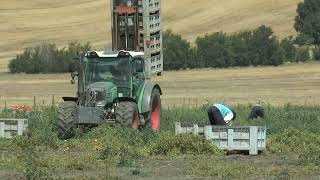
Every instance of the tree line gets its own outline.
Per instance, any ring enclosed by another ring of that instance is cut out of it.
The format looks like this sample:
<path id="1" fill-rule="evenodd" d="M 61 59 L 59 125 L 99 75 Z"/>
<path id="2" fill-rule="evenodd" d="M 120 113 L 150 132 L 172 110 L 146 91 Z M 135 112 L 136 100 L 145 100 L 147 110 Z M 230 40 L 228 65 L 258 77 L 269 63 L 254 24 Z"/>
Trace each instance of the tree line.
<path id="1" fill-rule="evenodd" d="M 26 73 L 30 74 L 45 73 L 59 73 L 68 72 L 69 66 L 71 62 L 73 57 L 74 57 L 79 53 L 84 53 L 92 49 L 90 43 L 82 44 L 78 42 L 71 42 L 68 46 L 63 48 L 59 49 L 56 44 L 52 43 L 46 43 L 35 46 L 36 47 L 26 48 L 23 53 L 20 54 L 10 61 L 8 66 L 11 73 Z"/>

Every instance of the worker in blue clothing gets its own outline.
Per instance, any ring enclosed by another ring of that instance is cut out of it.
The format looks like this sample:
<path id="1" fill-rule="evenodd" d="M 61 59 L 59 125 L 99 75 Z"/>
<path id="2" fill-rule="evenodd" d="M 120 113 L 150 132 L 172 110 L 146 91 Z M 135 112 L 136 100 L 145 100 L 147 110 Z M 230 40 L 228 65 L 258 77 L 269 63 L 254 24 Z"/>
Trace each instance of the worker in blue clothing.
<path id="1" fill-rule="evenodd" d="M 231 124 L 229 123 L 236 118 L 236 113 L 228 107 L 222 104 L 212 104 L 208 109 L 208 115 L 211 125 L 220 125 L 222 126 Z"/>

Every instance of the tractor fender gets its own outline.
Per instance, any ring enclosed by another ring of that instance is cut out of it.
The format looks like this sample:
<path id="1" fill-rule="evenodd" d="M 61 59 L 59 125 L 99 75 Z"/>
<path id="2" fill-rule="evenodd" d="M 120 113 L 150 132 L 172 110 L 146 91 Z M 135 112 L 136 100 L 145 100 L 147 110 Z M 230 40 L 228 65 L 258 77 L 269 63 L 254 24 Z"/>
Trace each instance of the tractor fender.
<path id="1" fill-rule="evenodd" d="M 150 81 L 146 81 L 145 86 L 144 84 L 144 89 L 142 93 L 142 98 L 139 98 L 139 102 L 138 102 L 140 109 L 141 107 L 140 111 L 141 113 L 145 113 L 150 111 L 150 106 L 151 96 L 153 89 L 157 88 L 159 90 L 160 94 L 161 95 L 162 95 L 162 91 L 159 85 Z"/>

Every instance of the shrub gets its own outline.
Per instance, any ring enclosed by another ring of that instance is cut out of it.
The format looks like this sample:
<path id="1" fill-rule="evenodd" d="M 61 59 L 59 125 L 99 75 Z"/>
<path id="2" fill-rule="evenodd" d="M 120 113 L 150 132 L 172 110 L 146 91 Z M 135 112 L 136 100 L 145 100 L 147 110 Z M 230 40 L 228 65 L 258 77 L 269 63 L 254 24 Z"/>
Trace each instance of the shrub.
<path id="1" fill-rule="evenodd" d="M 151 148 L 151 154 L 156 155 L 167 155 L 173 153 L 173 154 L 182 155 L 200 155 L 221 156 L 223 153 L 219 149 L 208 141 L 201 137 L 193 135 L 194 134 L 187 134 L 173 135 L 170 133 L 162 133 L 155 145 Z"/>
<path id="2" fill-rule="evenodd" d="M 320 46 L 317 46 L 314 50 L 314 59 L 318 61 L 320 61 Z"/>
<path id="3" fill-rule="evenodd" d="M 190 43 L 182 38 L 181 35 L 173 33 L 171 30 L 168 30 L 163 33 L 163 44 L 164 64 L 164 70 L 178 70 L 187 68 L 194 68 L 192 56 L 192 51 L 190 45 Z"/>
<path id="4" fill-rule="evenodd" d="M 263 25 L 258 28 L 252 31 L 246 31 L 228 35 L 222 32 L 215 33 L 207 35 L 203 37 L 197 37 L 196 42 L 197 57 L 198 61 L 202 61 L 205 67 L 215 67 L 219 68 L 222 67 L 243 66 L 247 66 L 251 65 L 255 66 L 262 65 L 272 65 L 276 66 L 282 64 L 286 55 L 277 39 L 273 34 L 272 28 Z"/>
<path id="5" fill-rule="evenodd" d="M 157 136 L 150 131 L 139 131 L 128 128 L 120 128 L 105 126 L 101 126 L 96 129 L 90 133 L 87 137 L 87 141 L 94 139 L 102 143 L 99 149 L 100 155 L 100 159 L 105 160 L 109 160 L 116 163 L 119 166 L 130 166 L 128 167 L 134 166 L 136 160 L 142 157 L 146 157 L 149 153 L 149 147 L 152 142 Z M 84 143 L 87 144 L 86 140 Z"/>
<path id="6" fill-rule="evenodd" d="M 305 62 L 309 60 L 310 60 L 310 56 L 308 48 L 300 48 L 298 49 L 297 49 L 295 58 L 296 62 Z"/>
<path id="7" fill-rule="evenodd" d="M 69 65 L 72 59 L 72 57 L 76 55 L 76 52 L 83 54 L 91 48 L 90 43 L 83 44 L 83 45 L 77 42 L 71 42 L 68 46 L 68 48 L 64 48 L 60 49 L 57 48 L 56 44 L 52 43 L 47 44 L 43 44 L 30 48 L 26 48 L 24 52 L 18 55 L 10 61 L 8 66 L 11 73 L 26 73 L 30 74 L 43 73 L 57 73 L 68 72 Z"/>
<path id="8" fill-rule="evenodd" d="M 298 155 L 299 160 L 302 162 L 307 162 L 316 163 L 318 166 L 320 163 L 320 138 L 318 134 L 311 133 L 301 129 L 291 128 L 289 128 L 284 130 L 280 133 L 273 135 L 269 137 L 269 142 L 270 150 L 273 152 L 284 152 L 290 154 L 294 153 Z"/>
<path id="9" fill-rule="evenodd" d="M 291 37 L 283 39 L 280 44 L 281 48 L 284 50 L 285 60 L 291 62 L 289 61 L 294 61 L 295 59 L 296 53 L 296 49 L 294 45 L 294 41 L 292 35 Z"/>
<path id="10" fill-rule="evenodd" d="M 301 46 L 306 45 L 312 45 L 314 42 L 314 38 L 310 37 L 309 35 L 303 34 L 298 34 L 298 35 L 295 40 L 295 44 L 297 44 Z"/>

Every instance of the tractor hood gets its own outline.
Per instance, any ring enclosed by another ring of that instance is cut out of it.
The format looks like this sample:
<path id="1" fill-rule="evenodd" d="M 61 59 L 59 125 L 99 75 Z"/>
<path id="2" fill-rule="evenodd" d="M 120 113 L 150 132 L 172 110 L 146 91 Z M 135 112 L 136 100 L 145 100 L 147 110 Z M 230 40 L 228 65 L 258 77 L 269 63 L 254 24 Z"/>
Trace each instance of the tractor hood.
<path id="1" fill-rule="evenodd" d="M 108 103 L 113 102 L 113 101 L 117 96 L 117 88 L 115 84 L 111 82 L 97 82 L 89 85 L 86 90 L 86 104 L 89 106 L 97 106 L 102 107 L 106 105 Z"/>

